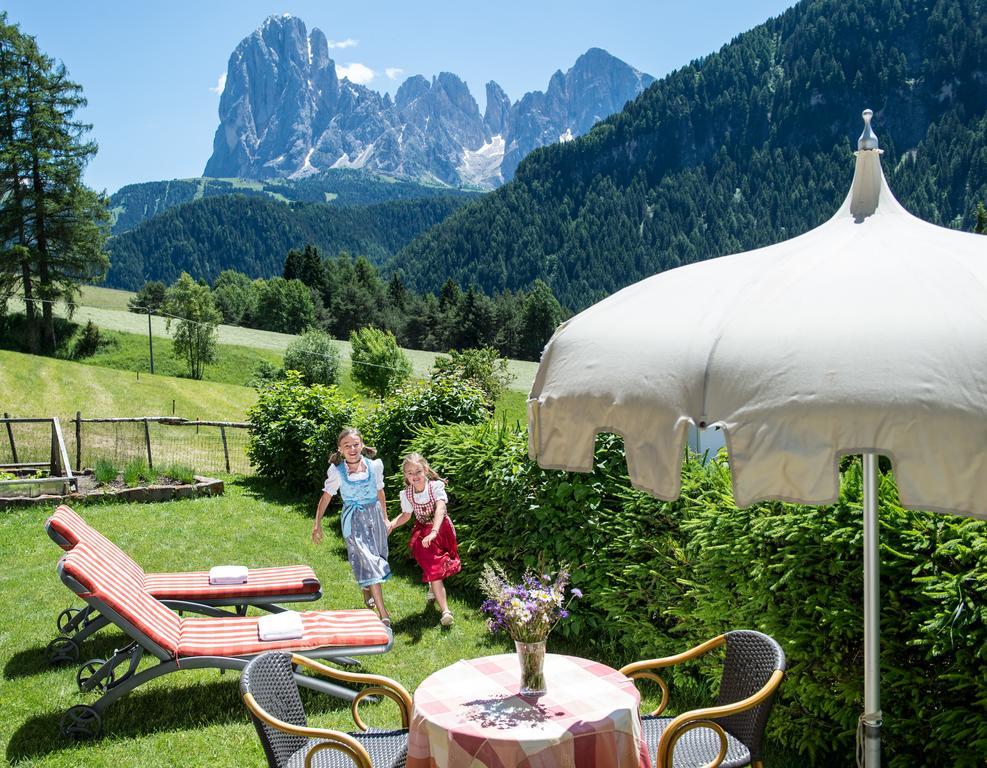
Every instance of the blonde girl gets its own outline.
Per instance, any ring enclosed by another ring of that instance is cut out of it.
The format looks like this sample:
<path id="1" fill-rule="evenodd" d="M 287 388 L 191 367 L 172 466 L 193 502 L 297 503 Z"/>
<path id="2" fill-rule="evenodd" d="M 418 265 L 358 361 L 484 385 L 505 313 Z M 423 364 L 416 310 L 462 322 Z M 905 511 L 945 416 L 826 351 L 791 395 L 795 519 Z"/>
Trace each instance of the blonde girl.
<path id="1" fill-rule="evenodd" d="M 390 627 L 390 619 L 383 602 L 382 585 L 391 575 L 388 560 L 388 526 L 382 462 L 374 458 L 376 451 L 365 445 L 360 432 L 353 428 L 345 428 L 339 433 L 336 452 L 331 456 L 323 491 L 317 506 L 312 541 L 318 543 L 323 540 L 322 518 L 329 503 L 336 493 L 340 494 L 343 505 L 341 517 L 342 533 L 346 543 L 349 563 L 355 579 L 363 591 L 365 605 L 374 609 L 385 624 Z"/>
<path id="2" fill-rule="evenodd" d="M 455 619 L 448 607 L 444 579 L 460 571 L 461 567 L 455 530 L 447 513 L 448 497 L 445 490 L 445 484 L 431 468 L 425 458 L 417 453 L 411 453 L 403 459 L 402 468 L 406 486 L 400 495 L 401 513 L 387 524 L 388 534 L 414 516 L 414 527 L 409 542 L 409 546 L 423 573 L 422 581 L 429 584 L 429 600 L 433 597 L 439 608 L 441 626 L 450 627 Z"/>

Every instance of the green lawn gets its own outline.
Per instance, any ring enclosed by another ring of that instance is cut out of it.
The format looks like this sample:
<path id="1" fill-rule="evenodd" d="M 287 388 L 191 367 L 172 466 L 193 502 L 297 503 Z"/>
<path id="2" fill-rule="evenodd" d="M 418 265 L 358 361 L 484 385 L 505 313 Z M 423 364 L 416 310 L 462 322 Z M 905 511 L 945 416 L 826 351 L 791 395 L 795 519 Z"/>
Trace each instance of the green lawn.
<path id="1" fill-rule="evenodd" d="M 57 722 L 65 708 L 94 699 L 96 695 L 77 692 L 74 666 L 49 669 L 44 660 L 44 647 L 55 635 L 54 617 L 65 607 L 82 604 L 58 580 L 54 569 L 60 552 L 42 531 L 47 507 L 5 512 L 0 517 L 0 557 L 11 566 L 0 572 L 0 614 L 5 617 L 0 633 L 0 741 L 9 764 L 34 767 L 121 766 L 224 766 L 263 766 L 262 750 L 237 696 L 237 674 L 209 670 L 177 672 L 143 686 L 106 710 L 106 738 L 94 743 L 76 744 L 60 739 Z M 93 525 L 116 541 L 148 570 L 183 570 L 230 562 L 260 566 L 302 562 L 313 565 L 323 584 L 325 596 L 311 607 L 322 609 L 359 607 L 361 594 L 350 574 L 336 516 L 325 526 L 326 538 L 318 547 L 309 540 L 316 494 L 301 498 L 287 496 L 254 479 L 230 482 L 224 497 L 144 505 L 96 504 L 79 510 Z M 419 573 L 408 560 L 403 542 L 393 537 L 391 562 L 396 575 L 385 587 L 385 600 L 394 620 L 395 640 L 391 653 L 363 660 L 364 669 L 393 677 L 412 691 L 426 675 L 459 659 L 513 650 L 505 636 L 490 637 L 475 599 L 463 595 L 453 578 L 448 586 L 457 623 L 448 632 L 439 628 L 437 611 L 426 606 Z M 350 728 L 347 704 L 314 693 L 306 697 L 314 725 Z M 105 630 L 85 644 L 82 659 L 107 655 L 126 641 L 120 632 Z M 371 722 L 382 726 L 393 721 L 391 704 L 368 705 Z"/>
<path id="2" fill-rule="evenodd" d="M 82 411 L 84 417 L 172 415 L 173 410 L 179 416 L 236 421 L 245 419 L 247 409 L 257 398 L 253 388 L 207 381 L 196 381 L 168 376 L 121 371 L 97 366 L 0 350 L 0 409 L 18 417 L 74 416 L 76 411 Z"/>
<path id="3" fill-rule="evenodd" d="M 127 300 L 135 294 L 129 292 L 91 286 L 82 288 L 79 304 L 72 319 L 81 324 L 91 320 L 103 330 L 123 332 L 142 336 L 146 347 L 148 324 L 146 316 L 126 311 Z M 218 331 L 219 344 L 253 348 L 281 353 L 296 336 L 233 326 L 220 325 Z M 511 360 L 508 368 L 514 378 L 510 386 L 515 391 L 526 393 L 530 390 L 537 367 L 536 362 Z M 432 367 L 437 353 L 418 350 L 404 350 L 412 362 L 414 375 L 424 379 Z M 152 317 L 151 332 L 154 337 L 170 338 L 164 318 Z M 351 349 L 349 342 L 340 340 L 336 342 L 339 346 L 344 365 L 348 365 Z M 10 300 L 10 312 L 23 311 L 23 303 L 16 300 Z"/>

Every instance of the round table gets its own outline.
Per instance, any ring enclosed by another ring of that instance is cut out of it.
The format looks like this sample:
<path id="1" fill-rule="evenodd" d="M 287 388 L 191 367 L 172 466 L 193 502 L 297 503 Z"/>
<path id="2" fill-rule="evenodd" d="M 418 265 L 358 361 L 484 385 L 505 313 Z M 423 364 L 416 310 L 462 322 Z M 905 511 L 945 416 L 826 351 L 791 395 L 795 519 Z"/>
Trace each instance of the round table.
<path id="1" fill-rule="evenodd" d="M 546 694 L 534 700 L 519 697 L 520 670 L 516 653 L 460 661 L 429 676 L 416 689 L 409 735 L 407 768 L 509 768 L 650 768 L 649 752 L 641 737 L 640 697 L 632 682 L 614 669 L 589 659 L 551 654 L 545 655 Z"/>

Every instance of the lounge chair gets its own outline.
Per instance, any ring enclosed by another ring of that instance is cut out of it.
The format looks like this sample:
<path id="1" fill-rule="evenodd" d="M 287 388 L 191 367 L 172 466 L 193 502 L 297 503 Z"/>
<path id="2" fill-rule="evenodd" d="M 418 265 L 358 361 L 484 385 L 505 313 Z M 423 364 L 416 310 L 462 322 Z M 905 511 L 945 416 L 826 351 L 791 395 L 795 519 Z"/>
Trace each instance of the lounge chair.
<path id="1" fill-rule="evenodd" d="M 300 639 L 268 641 L 259 640 L 257 617 L 240 616 L 214 617 L 182 617 L 163 602 L 148 593 L 139 575 L 88 542 L 80 542 L 59 560 L 58 569 L 61 580 L 90 607 L 129 636 L 131 642 L 108 659 L 89 662 L 80 669 L 76 679 L 82 691 L 100 691 L 104 695 L 92 704 L 71 706 L 62 717 L 60 727 L 63 736 L 94 737 L 102 733 L 102 714 L 110 704 L 149 680 L 182 669 L 212 668 L 242 670 L 252 657 L 269 650 L 301 651 L 315 658 L 328 659 L 386 652 L 392 645 L 392 633 L 371 610 L 307 611 L 300 614 L 304 632 Z M 299 676 L 297 684 L 352 700 L 357 692 L 310 676 Z M 159 660 L 157 664 L 137 671 L 145 652 Z"/>
<path id="2" fill-rule="evenodd" d="M 311 765 L 318 768 L 400 768 L 406 765 L 408 730 L 412 707 L 412 697 L 400 684 L 386 677 L 337 671 L 297 654 L 272 652 L 259 655 L 249 662 L 241 675 L 240 692 L 262 743 L 269 768 L 289 768 L 293 766 Z M 370 686 L 359 693 L 352 706 L 353 719 L 362 732 L 352 733 L 309 727 L 293 670 L 299 666 L 320 674 L 347 682 L 363 683 Z M 393 699 L 399 705 L 403 727 L 398 730 L 367 729 L 356 710 L 360 700 L 368 695 L 382 695 Z"/>
<path id="3" fill-rule="evenodd" d="M 61 505 L 46 521 L 45 528 L 50 538 L 64 550 L 69 551 L 80 542 L 86 542 L 99 549 L 104 559 L 129 572 L 143 584 L 148 593 L 173 609 L 213 616 L 245 615 L 249 606 L 272 612 L 282 612 L 281 603 L 314 601 L 322 596 L 321 585 L 313 570 L 305 565 L 249 569 L 246 584 L 211 585 L 208 572 L 145 573 L 139 564 L 67 506 Z M 64 609 L 56 619 L 59 637 L 49 643 L 46 650 L 49 663 L 78 661 L 82 641 L 111 622 L 90 607 Z"/>
<path id="4" fill-rule="evenodd" d="M 762 745 L 764 730 L 786 667 L 785 655 L 778 642 L 765 634 L 750 630 L 730 631 L 676 656 L 635 662 L 619 670 L 632 679 L 648 679 L 658 683 L 663 695 L 657 710 L 642 717 L 643 733 L 654 768 L 738 768 L 751 765 L 762 768 Z M 715 706 L 685 712 L 674 718 L 660 716 L 669 703 L 669 690 L 663 679 L 651 670 L 669 667 L 693 659 L 724 645 L 726 649 L 718 699 Z"/>

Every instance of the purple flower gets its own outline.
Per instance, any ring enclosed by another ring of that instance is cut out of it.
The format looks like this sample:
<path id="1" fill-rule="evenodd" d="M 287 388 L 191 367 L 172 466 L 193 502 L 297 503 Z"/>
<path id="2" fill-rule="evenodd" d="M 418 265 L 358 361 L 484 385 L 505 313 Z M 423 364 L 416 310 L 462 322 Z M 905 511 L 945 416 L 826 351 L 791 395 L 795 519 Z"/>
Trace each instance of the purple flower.
<path id="1" fill-rule="evenodd" d="M 572 596 L 576 598 L 582 598 L 583 594 L 581 590 L 577 588 L 573 588 L 571 591 Z"/>

